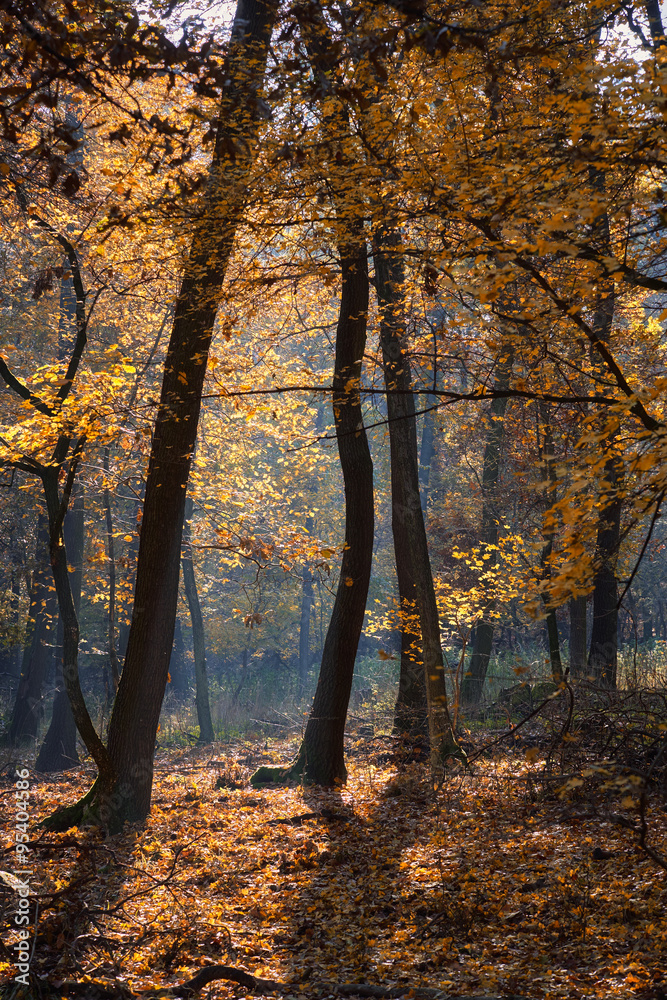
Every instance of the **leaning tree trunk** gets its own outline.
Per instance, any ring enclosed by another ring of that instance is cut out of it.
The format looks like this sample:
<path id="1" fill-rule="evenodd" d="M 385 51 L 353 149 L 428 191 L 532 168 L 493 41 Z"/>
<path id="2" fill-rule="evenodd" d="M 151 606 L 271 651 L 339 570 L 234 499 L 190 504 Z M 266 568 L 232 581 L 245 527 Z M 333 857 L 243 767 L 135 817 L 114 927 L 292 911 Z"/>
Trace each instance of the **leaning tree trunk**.
<path id="1" fill-rule="evenodd" d="M 63 676 L 64 633 L 63 646 L 58 651 L 56 688 L 51 722 L 37 758 L 35 767 L 38 771 L 47 772 L 62 771 L 76 766 L 79 762 L 76 744 L 77 732 Z M 69 576 L 75 612 L 78 618 L 80 608 L 84 541 L 84 492 L 82 487 L 74 490 L 74 499 L 72 505 L 65 518 L 63 532 L 68 564 L 74 567 Z"/>
<path id="2" fill-rule="evenodd" d="M 504 434 L 504 419 L 507 402 L 507 397 L 493 399 L 490 409 L 491 419 L 484 455 L 482 477 L 482 495 L 483 499 L 481 539 L 483 546 L 489 546 L 487 565 L 489 571 L 497 566 L 498 523 L 498 490 L 500 478 L 500 463 Z M 480 703 L 493 643 L 495 602 L 492 598 L 488 603 L 482 618 L 476 623 L 471 658 L 461 685 L 461 702 L 474 706 Z M 494 386 L 495 391 L 508 390 L 513 363 L 513 353 L 510 348 L 498 362 L 498 372 Z"/>
<path id="3" fill-rule="evenodd" d="M 48 563 L 49 539 L 47 519 L 41 514 L 38 520 L 34 570 L 32 576 L 28 622 L 22 666 L 7 739 L 8 744 L 14 746 L 37 738 L 42 711 L 42 690 L 47 670 L 52 657 L 52 644 L 55 638 L 56 598 Z"/>
<path id="4" fill-rule="evenodd" d="M 199 741 L 203 743 L 211 742 L 215 739 L 210 708 L 205 637 L 203 619 L 196 582 L 192 552 L 191 531 L 190 523 L 193 511 L 192 497 L 188 496 L 186 501 L 181 562 L 182 568 L 184 587 L 192 624 L 196 690 L 196 706 L 199 725 Z"/>
<path id="5" fill-rule="evenodd" d="M 260 96 L 271 34 L 277 13 L 278 0 L 239 0 L 224 71 L 226 76 L 218 117 L 217 139 L 207 187 L 176 303 L 149 463 L 138 559 L 133 616 L 124 666 L 109 726 L 108 751 L 113 769 L 111 780 L 99 780 L 83 801 L 59 817 L 63 824 L 80 821 L 84 807 L 93 808 L 110 831 L 120 830 L 125 821 L 143 821 L 150 809 L 155 741 L 167 679 L 177 609 L 181 542 L 187 485 L 196 438 L 208 354 L 223 283 L 236 232 L 244 209 L 262 105 Z"/>
<path id="6" fill-rule="evenodd" d="M 347 776 L 344 758 L 344 730 L 352 683 L 357 648 L 363 624 L 371 570 L 374 531 L 373 468 L 362 416 L 360 386 L 363 353 L 365 345 L 369 289 L 366 246 L 359 225 L 355 241 L 341 247 L 342 289 L 337 333 L 333 387 L 333 406 L 338 447 L 345 488 L 345 542 L 336 597 L 324 645 L 316 693 L 302 744 L 296 762 L 286 770 L 260 769 L 252 779 L 256 782 L 302 776 L 308 782 L 327 785 L 345 781 Z"/>

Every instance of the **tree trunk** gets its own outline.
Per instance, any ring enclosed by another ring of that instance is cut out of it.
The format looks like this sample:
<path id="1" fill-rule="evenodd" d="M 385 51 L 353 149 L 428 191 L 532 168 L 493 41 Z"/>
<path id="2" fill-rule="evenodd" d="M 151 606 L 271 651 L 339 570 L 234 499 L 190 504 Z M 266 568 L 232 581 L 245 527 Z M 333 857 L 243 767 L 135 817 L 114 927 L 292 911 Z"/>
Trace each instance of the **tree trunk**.
<path id="1" fill-rule="evenodd" d="M 435 607 L 435 598 L 424 603 L 424 590 L 433 588 L 420 491 L 420 465 L 418 455 L 415 412 L 410 363 L 405 347 L 404 284 L 403 266 L 398 238 L 378 232 L 374 252 L 377 294 L 380 310 L 380 336 L 386 389 L 390 453 L 392 508 L 392 528 L 401 617 L 401 661 L 398 693 L 394 713 L 394 731 L 417 742 L 429 733 L 427 688 L 426 677 L 443 668 L 437 610 L 434 621 L 427 621 L 426 606 Z M 429 664 L 424 654 L 424 645 L 437 650 L 433 663 Z"/>
<path id="2" fill-rule="evenodd" d="M 620 541 L 620 531 L 622 500 L 618 495 L 619 477 L 615 460 L 610 458 L 605 467 L 606 479 L 610 486 L 605 493 L 614 497 L 601 512 L 597 538 L 595 587 L 593 594 L 593 609 L 592 628 L 588 661 L 589 673 L 605 687 L 616 688 L 618 641 L 618 587 L 615 569 Z"/>
<path id="3" fill-rule="evenodd" d="M 260 97 L 271 34 L 277 13 L 277 0 L 239 0 L 225 66 L 226 80 L 219 110 L 216 144 L 200 220 L 195 225 L 191 247 L 176 304 L 148 470 L 139 551 L 133 613 L 125 662 L 109 726 L 108 751 L 113 767 L 76 806 L 53 818 L 51 825 L 78 822 L 85 807 L 91 806 L 111 832 L 121 829 L 124 821 L 142 821 L 150 811 L 155 741 L 168 672 L 177 609 L 181 546 L 186 490 L 196 437 L 207 359 L 222 287 L 238 224 L 243 212 L 260 119 Z"/>
<path id="4" fill-rule="evenodd" d="M 570 674 L 575 678 L 585 677 L 587 666 L 587 595 L 580 595 L 570 599 L 569 604 L 570 625 L 569 658 Z"/>
<path id="5" fill-rule="evenodd" d="M 36 770 L 44 772 L 53 772 L 66 770 L 80 763 L 76 745 L 77 731 L 63 677 L 64 627 L 62 648 L 58 650 L 56 688 L 51 722 L 36 762 Z M 84 541 L 84 491 L 82 486 L 74 490 L 74 499 L 72 505 L 65 518 L 63 531 L 68 563 L 73 568 L 70 574 L 70 583 L 75 611 L 78 619 L 81 597 Z"/>
<path id="6" fill-rule="evenodd" d="M 596 547 L 596 569 L 593 596 L 593 615 L 588 667 L 594 678 L 606 687 L 616 688 L 618 641 L 618 588 L 616 576 L 616 563 L 619 550 L 622 501 L 620 491 L 623 472 L 621 462 L 611 455 L 605 465 L 605 482 L 601 486 L 601 492 L 606 501 L 600 511 Z M 615 286 L 613 277 L 603 276 L 600 280 L 600 285 L 593 322 L 593 330 L 606 345 L 611 342 L 615 305 Z M 605 253 L 611 253 L 609 217 L 606 209 L 597 220 L 594 227 L 594 237 L 600 249 Z M 606 179 L 602 170 L 592 167 L 590 173 L 592 187 L 601 197 L 606 192 Z M 602 444 L 610 453 L 613 449 L 613 435 Z M 597 361 L 597 352 L 592 360 Z"/>
<path id="7" fill-rule="evenodd" d="M 36 532 L 37 536 L 34 567 L 30 594 L 30 604 L 21 672 L 7 740 L 10 746 L 15 746 L 37 738 L 42 711 L 42 688 L 48 667 L 53 655 L 53 643 L 55 639 L 56 599 L 48 563 L 49 539 L 47 518 L 40 513 Z"/>
<path id="8" fill-rule="evenodd" d="M 193 508 L 192 498 L 188 495 L 186 503 L 181 561 L 184 587 L 192 624 L 196 691 L 196 705 L 199 727 L 199 741 L 203 743 L 212 742 L 214 738 L 214 733 L 210 709 L 204 625 L 195 578 L 191 539 L 191 523 Z"/>
<path id="9" fill-rule="evenodd" d="M 326 785 L 345 781 L 347 776 L 343 751 L 344 730 L 352 683 L 357 648 L 363 624 L 371 569 L 374 531 L 373 468 L 363 421 L 359 390 L 366 333 L 369 289 L 366 248 L 359 225 L 355 241 L 341 247 L 342 289 L 337 333 L 333 387 L 333 406 L 338 447 L 345 488 L 345 542 L 335 602 L 324 645 L 317 687 L 303 742 L 296 761 L 288 771 L 290 777 L 302 776 L 309 782 Z M 288 776 L 273 773 L 270 778 Z"/>
<path id="10" fill-rule="evenodd" d="M 421 501 L 424 518 L 427 514 L 429 489 L 431 479 L 431 469 L 435 453 L 435 411 L 431 408 L 436 402 L 438 397 L 425 396 L 425 403 L 426 411 L 423 417 L 421 444 L 419 462 L 419 477 L 421 496 Z"/>
<path id="11" fill-rule="evenodd" d="M 500 479 L 500 462 L 504 436 L 504 420 L 507 398 L 497 398 L 492 401 L 490 409 L 491 419 L 484 455 L 482 477 L 482 494 L 483 500 L 481 538 L 483 545 L 496 547 L 498 542 L 498 491 Z M 490 599 L 482 618 L 476 623 L 470 663 L 461 685 L 461 701 L 474 707 L 480 703 L 492 648 L 494 631 L 493 620 L 495 601 Z M 498 372 L 494 384 L 494 391 L 508 390 L 513 363 L 513 351 L 509 348 L 498 361 Z M 495 548 L 490 548 L 487 566 L 490 571 L 497 566 L 497 553 Z"/>

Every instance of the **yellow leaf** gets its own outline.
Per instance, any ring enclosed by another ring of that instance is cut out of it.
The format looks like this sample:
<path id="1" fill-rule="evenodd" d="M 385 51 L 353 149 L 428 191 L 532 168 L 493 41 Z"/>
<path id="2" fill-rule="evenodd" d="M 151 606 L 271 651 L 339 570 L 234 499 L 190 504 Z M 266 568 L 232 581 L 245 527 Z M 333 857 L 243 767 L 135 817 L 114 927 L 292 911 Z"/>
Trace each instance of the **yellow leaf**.
<path id="1" fill-rule="evenodd" d="M 345 580 L 345 584 L 348 588 L 349 587 L 353 586 L 354 581 L 352 577 L 347 577 Z"/>
<path id="2" fill-rule="evenodd" d="M 532 747 L 527 750 L 525 754 L 526 759 L 529 764 L 534 764 L 539 757 L 541 753 L 540 748 L 536 747 Z"/>

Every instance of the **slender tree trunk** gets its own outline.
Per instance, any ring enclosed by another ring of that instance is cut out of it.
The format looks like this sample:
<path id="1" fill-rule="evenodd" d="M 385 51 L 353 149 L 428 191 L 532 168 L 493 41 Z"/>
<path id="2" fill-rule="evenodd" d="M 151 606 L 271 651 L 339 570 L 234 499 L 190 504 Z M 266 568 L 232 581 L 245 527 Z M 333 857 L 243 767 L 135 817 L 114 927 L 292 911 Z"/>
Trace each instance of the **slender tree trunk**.
<path id="1" fill-rule="evenodd" d="M 435 411 L 428 408 L 423 417 L 422 433 L 419 462 L 419 477 L 421 496 L 421 501 L 424 518 L 427 514 L 429 490 L 431 481 L 431 469 L 435 454 Z M 436 397 L 425 396 L 425 407 L 432 407 L 436 401 Z"/>
<path id="2" fill-rule="evenodd" d="M 342 289 L 337 333 L 333 388 L 333 406 L 338 446 L 345 487 L 345 542 L 335 602 L 324 645 L 317 688 L 299 755 L 289 771 L 289 776 L 303 776 L 307 781 L 324 785 L 347 780 L 343 746 L 345 724 L 351 689 L 357 648 L 363 624 L 371 569 L 374 531 L 373 468 L 363 421 L 359 390 L 366 333 L 368 302 L 368 272 L 366 248 L 359 225 L 355 240 L 341 247 Z"/>
<path id="3" fill-rule="evenodd" d="M 482 494 L 483 498 L 481 540 L 484 546 L 491 546 L 487 563 L 489 571 L 497 566 L 498 520 L 498 497 L 500 478 L 500 462 L 504 436 L 504 419 L 507 402 L 506 398 L 497 398 L 492 401 L 490 409 L 491 419 L 484 455 L 482 477 Z M 482 618 L 476 623 L 470 663 L 461 685 L 461 702 L 475 706 L 480 702 L 493 644 L 495 601 L 490 600 Z M 499 360 L 494 389 L 502 391 L 508 389 L 513 365 L 513 352 L 510 348 Z"/>
<path id="4" fill-rule="evenodd" d="M 410 364 L 405 345 L 404 290 L 405 284 L 398 236 L 377 232 L 374 253 L 377 295 L 380 308 L 380 336 L 385 380 L 390 448 L 392 506 L 392 528 L 401 617 L 401 660 L 398 693 L 394 713 L 394 731 L 416 742 L 428 734 L 427 674 L 442 669 L 442 657 L 429 666 L 424 655 L 424 630 L 436 630 L 437 635 L 431 637 L 430 645 L 441 649 L 437 612 L 434 622 L 427 622 L 422 598 L 425 587 L 433 589 L 420 492 L 420 471 L 418 455 L 415 412 Z M 421 575 L 421 563 L 426 576 L 418 582 L 417 577 Z"/>
<path id="5" fill-rule="evenodd" d="M 456 743 L 448 708 L 438 614 L 419 487 L 419 465 L 414 402 L 409 358 L 405 348 L 405 320 L 403 303 L 404 275 L 400 241 L 395 233 L 377 232 L 374 253 L 377 291 L 380 309 L 380 335 L 388 408 L 391 466 L 392 502 L 392 525 L 397 571 L 401 596 L 409 612 L 414 606 L 421 649 L 416 653 L 422 662 L 432 769 L 434 774 L 440 773 L 447 756 L 464 757 Z M 415 732 L 423 731 L 424 718 L 422 713 L 412 722 Z"/>
<path id="6" fill-rule="evenodd" d="M 604 492 L 614 498 L 601 512 L 597 538 L 595 587 L 593 593 L 593 618 L 588 663 L 589 671 L 597 681 L 610 688 L 616 688 L 618 644 L 618 587 L 616 575 L 616 562 L 619 549 L 622 500 L 619 495 L 619 476 L 615 459 L 610 459 L 605 467 L 606 479 L 609 486 Z"/>
<path id="7" fill-rule="evenodd" d="M 67 554 L 61 527 L 64 517 L 63 504 L 58 485 L 59 467 L 44 467 L 41 473 L 48 513 L 50 538 L 49 545 L 51 566 L 63 629 L 62 666 L 63 681 L 76 726 L 98 767 L 101 781 L 109 781 L 113 778 L 108 755 L 92 724 L 80 685 L 78 668 L 79 624 L 73 596 L 67 560 Z M 76 456 L 69 473 L 73 477 L 76 467 Z"/>
<path id="8" fill-rule="evenodd" d="M 54 699 L 52 719 L 35 765 L 37 770 L 45 772 L 63 771 L 80 763 L 76 743 L 77 732 L 63 676 L 64 646 L 64 625 L 61 618 L 61 626 L 63 633 L 62 648 L 58 649 L 56 691 Z M 68 562 L 73 568 L 70 574 L 70 583 L 75 611 L 78 618 L 80 608 L 83 564 L 84 534 L 84 487 L 74 488 L 74 500 L 65 518 L 63 532 Z"/>
<path id="9" fill-rule="evenodd" d="M 42 711 L 42 690 L 49 663 L 52 659 L 57 614 L 56 599 L 48 563 L 49 540 L 47 518 L 40 514 L 38 521 L 35 561 L 30 592 L 30 603 L 21 671 L 7 739 L 9 744 L 14 746 L 37 738 Z"/>
<path id="10" fill-rule="evenodd" d="M 210 708 L 204 625 L 196 583 L 192 551 L 191 534 L 191 522 L 193 510 L 193 499 L 188 495 L 186 503 L 181 561 L 184 587 L 192 624 L 196 691 L 196 705 L 199 727 L 199 741 L 203 743 L 213 742 L 214 734 Z"/>
<path id="11" fill-rule="evenodd" d="M 201 217 L 195 226 L 191 247 L 176 304 L 148 470 L 139 552 L 133 614 L 125 662 L 109 726 L 108 753 L 111 765 L 81 802 L 53 817 L 50 826 L 77 823 L 90 805 L 111 832 L 122 828 L 123 822 L 144 820 L 150 809 L 155 741 L 168 672 L 177 609 L 181 544 L 186 490 L 195 442 L 209 347 L 235 233 L 244 209 L 260 114 L 260 97 L 271 34 L 277 13 L 277 0 L 239 0 L 225 67 L 226 80 L 218 116 L 218 130 L 208 189 L 203 199 Z"/>

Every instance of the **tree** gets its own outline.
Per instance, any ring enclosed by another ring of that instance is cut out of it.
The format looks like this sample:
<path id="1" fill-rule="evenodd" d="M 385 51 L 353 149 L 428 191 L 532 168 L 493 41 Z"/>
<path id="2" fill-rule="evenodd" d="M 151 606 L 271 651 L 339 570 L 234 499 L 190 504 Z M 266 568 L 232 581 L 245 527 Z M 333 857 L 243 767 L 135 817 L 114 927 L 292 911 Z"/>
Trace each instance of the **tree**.
<path id="1" fill-rule="evenodd" d="M 113 831 L 122 827 L 123 822 L 144 819 L 150 808 L 155 740 L 167 678 L 176 616 L 186 489 L 196 438 L 207 357 L 235 233 L 243 212 L 262 106 L 261 93 L 271 34 L 277 14 L 276 0 L 239 0 L 227 57 L 224 88 L 218 112 L 218 126 L 207 191 L 195 227 L 175 308 L 147 476 L 137 568 L 133 616 L 125 661 L 109 726 L 108 743 L 109 766 L 79 803 L 54 815 L 51 825 L 64 827 L 80 821 L 89 809 Z"/>

